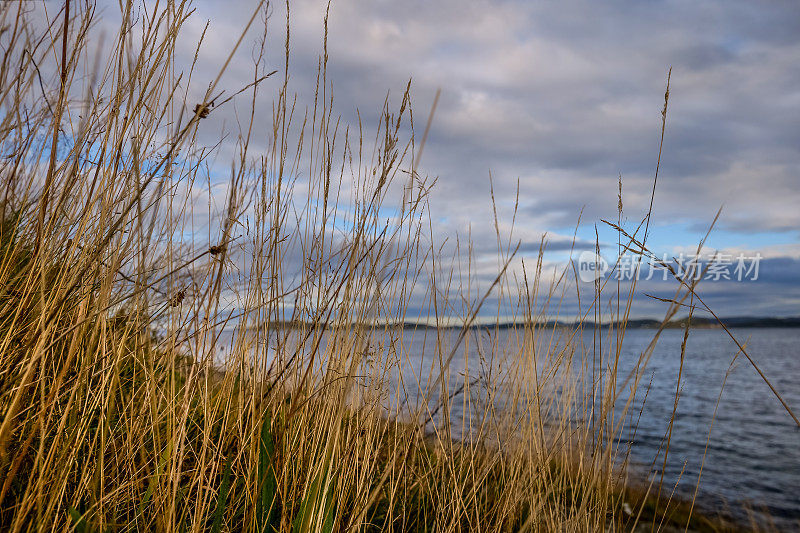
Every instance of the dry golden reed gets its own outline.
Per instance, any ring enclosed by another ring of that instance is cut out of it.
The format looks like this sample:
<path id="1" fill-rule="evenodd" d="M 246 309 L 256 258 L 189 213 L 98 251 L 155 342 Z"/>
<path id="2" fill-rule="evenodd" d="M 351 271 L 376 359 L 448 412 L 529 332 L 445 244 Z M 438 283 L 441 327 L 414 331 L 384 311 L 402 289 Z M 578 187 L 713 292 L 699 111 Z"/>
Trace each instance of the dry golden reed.
<path id="1" fill-rule="evenodd" d="M 120 3 L 116 33 L 100 29 L 97 7 L 80 2 L 46 3 L 47 14 L 25 2 L 2 2 L 0 18 L 0 191 L 0 528 L 4 531 L 521 531 L 609 531 L 664 527 L 718 530 L 725 527 L 670 499 L 671 489 L 660 481 L 635 491 L 628 486 L 624 445 L 617 443 L 633 417 L 628 412 L 649 355 L 622 388 L 618 386 L 617 366 L 631 299 L 620 298 L 604 351 L 588 351 L 579 341 L 589 311 L 567 328 L 546 321 L 574 280 L 569 269 L 551 286 L 542 279 L 541 260 L 517 279 L 506 269 L 515 257 L 514 237 L 498 234 L 498 277 L 476 297 L 474 273 L 442 255 L 433 235 L 426 199 L 433 183 L 418 171 L 424 141 L 416 143 L 410 84 L 394 105 L 387 99 L 378 124 L 346 128 L 333 114 L 326 52 L 321 56 L 314 101 L 304 108 L 289 89 L 289 43 L 267 40 L 265 5 L 258 5 L 209 82 L 210 65 L 180 65 L 177 51 L 192 11 L 187 2 Z M 516 310 L 508 346 L 476 341 L 473 327 L 488 294 L 498 295 Z M 202 141 L 201 128 L 233 103 L 238 101 L 238 130 L 228 140 L 229 152 Z M 257 33 L 251 83 L 222 91 L 226 69 Z M 398 368 L 411 368 L 410 337 L 425 334 L 437 338 L 433 365 L 392 380 Z M 409 306 L 424 300 L 431 329 L 403 327 Z M 479 380 L 463 371 L 475 342 L 482 365 L 495 370 Z M 266 69 L 266 50 L 282 45 L 287 63 L 281 73 Z M 680 285 L 665 322 L 694 297 L 693 287 Z M 230 153 L 227 184 L 219 180 L 217 154 Z M 598 284 L 585 309 L 599 309 L 604 285 Z M 459 309 L 459 328 L 445 328 Z M 459 428 L 454 409 L 469 413 Z M 266 95 L 272 106 L 256 111 Z"/>

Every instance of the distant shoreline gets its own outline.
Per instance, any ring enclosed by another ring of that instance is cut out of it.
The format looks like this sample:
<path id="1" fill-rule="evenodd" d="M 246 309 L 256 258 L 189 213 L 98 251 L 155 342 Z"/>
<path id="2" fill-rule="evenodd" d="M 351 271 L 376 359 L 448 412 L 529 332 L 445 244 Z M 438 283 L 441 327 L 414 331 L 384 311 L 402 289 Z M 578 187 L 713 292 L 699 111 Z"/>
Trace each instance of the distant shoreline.
<path id="1" fill-rule="evenodd" d="M 800 317 L 783 318 L 771 317 L 730 317 L 720 319 L 725 326 L 731 328 L 800 328 Z M 585 321 L 580 324 L 585 330 L 596 327 L 605 328 L 614 327 L 623 324 L 626 329 L 658 329 L 663 322 L 655 319 L 630 319 L 623 322 L 605 322 L 600 324 L 590 321 Z M 700 329 L 723 329 L 716 319 L 704 317 L 692 317 L 690 327 Z M 499 327 L 503 329 L 526 325 L 524 321 L 510 321 L 487 324 L 474 324 L 471 328 L 486 328 Z M 579 322 L 556 321 L 536 322 L 537 327 L 569 327 L 573 328 L 578 326 Z M 686 327 L 687 317 L 669 321 L 664 329 L 680 329 Z M 405 327 L 428 327 L 435 328 L 435 325 L 405 323 Z M 448 328 L 462 328 L 460 325 L 442 326 Z"/>
<path id="2" fill-rule="evenodd" d="M 597 327 L 604 329 L 624 324 L 625 329 L 658 329 L 663 322 L 655 319 L 630 319 L 623 322 L 608 322 L 598 323 L 591 321 L 573 322 L 558 320 L 536 321 L 535 325 L 540 328 L 565 327 L 574 328 L 580 326 L 584 329 L 591 329 Z M 731 328 L 800 328 L 800 317 L 724 317 L 720 319 L 725 326 Z M 375 325 L 394 327 L 401 327 L 405 329 L 462 329 L 464 325 L 448 318 L 438 325 L 424 321 L 407 320 L 390 323 L 383 322 Z M 494 328 L 505 329 L 524 326 L 529 322 L 517 320 L 514 321 L 477 322 L 469 326 L 469 329 L 490 329 Z M 723 329 L 715 318 L 695 317 L 691 318 L 691 327 L 697 329 Z M 268 322 L 261 327 L 299 328 L 305 326 L 311 326 L 312 322 L 295 321 Z M 666 325 L 664 329 L 680 329 L 686 327 L 687 317 L 670 320 Z M 369 326 L 372 324 L 352 322 L 350 326 Z M 344 327 L 341 323 L 331 324 L 331 328 Z"/>

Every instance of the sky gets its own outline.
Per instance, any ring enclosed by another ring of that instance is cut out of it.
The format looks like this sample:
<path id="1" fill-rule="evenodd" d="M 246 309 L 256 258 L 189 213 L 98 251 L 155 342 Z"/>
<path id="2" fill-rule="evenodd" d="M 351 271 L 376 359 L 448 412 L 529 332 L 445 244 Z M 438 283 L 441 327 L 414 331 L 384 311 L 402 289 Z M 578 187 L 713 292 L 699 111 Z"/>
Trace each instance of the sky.
<path id="1" fill-rule="evenodd" d="M 441 93 L 419 171 L 437 179 L 429 201 L 435 236 L 440 242 L 469 234 L 474 244 L 478 277 L 491 280 L 498 269 L 490 180 L 502 229 L 508 229 L 514 216 L 514 238 L 522 242 L 512 272 L 523 258 L 534 262 L 543 233 L 547 238 L 546 266 L 563 264 L 599 243 L 602 257 L 614 263 L 617 235 L 601 221 L 616 220 L 621 177 L 625 228 L 636 228 L 648 209 L 658 157 L 667 74 L 671 69 L 669 107 L 647 245 L 657 254 L 673 257 L 694 252 L 721 207 L 723 211 L 706 243 L 706 258 L 716 251 L 735 262 L 737 257 L 759 262 L 757 279 L 721 279 L 700 283 L 704 298 L 719 315 L 799 316 L 800 304 L 800 7 L 793 1 L 493 1 L 484 0 L 331 1 L 328 22 L 328 77 L 334 86 L 335 112 L 344 124 L 375 124 L 387 95 L 395 109 L 410 79 L 416 120 L 427 115 L 438 89 Z M 290 89 L 302 105 L 310 105 L 323 41 L 326 1 L 304 0 L 290 2 Z M 199 1 L 185 31 L 183 55 L 189 58 L 206 21 L 210 23 L 198 62 L 212 72 L 222 62 L 256 5 L 251 2 Z M 283 69 L 285 5 L 274 2 L 269 8 L 266 70 Z M 231 91 L 252 80 L 252 51 L 259 32 L 252 29 L 222 82 Z M 676 285 L 643 280 L 633 314 L 658 317 L 667 306 L 645 295 L 671 296 Z M 210 138 L 235 121 L 236 102 L 201 125 Z M 266 81 L 260 95 L 270 101 L 282 83 L 276 78 Z M 259 140 L 266 146 L 268 123 Z"/>

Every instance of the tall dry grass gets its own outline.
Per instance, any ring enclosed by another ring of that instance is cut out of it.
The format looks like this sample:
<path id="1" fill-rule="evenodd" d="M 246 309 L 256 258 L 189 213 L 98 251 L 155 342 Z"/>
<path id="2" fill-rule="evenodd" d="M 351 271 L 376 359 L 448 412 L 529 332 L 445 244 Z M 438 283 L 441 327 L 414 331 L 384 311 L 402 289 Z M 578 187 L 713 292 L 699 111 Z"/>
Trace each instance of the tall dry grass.
<path id="1" fill-rule="evenodd" d="M 242 115 L 223 204 L 211 197 L 213 148 L 200 141 L 200 122 L 230 103 L 234 90 L 220 88 L 233 53 L 263 28 L 264 5 L 258 7 L 211 82 L 199 78 L 197 64 L 181 72 L 175 52 L 191 7 L 185 2 L 121 6 L 119 28 L 99 45 L 96 8 L 72 2 L 46 19 L 23 3 L 5 2 L 0 17 L 0 134 L 3 193 L 0 215 L 0 526 L 6 531 L 61 530 L 92 531 L 589 531 L 686 526 L 695 529 L 724 527 L 670 501 L 670 487 L 652 484 L 638 493 L 628 488 L 622 435 L 635 417 L 628 411 L 643 374 L 639 371 L 618 389 L 617 365 L 631 298 L 620 298 L 603 349 L 590 350 L 579 342 L 585 319 L 592 320 L 605 288 L 599 281 L 576 325 L 566 329 L 545 323 L 570 285 L 571 271 L 542 292 L 541 258 L 518 280 L 506 274 L 515 251 L 513 237 L 498 235 L 499 273 L 489 289 L 515 305 L 517 322 L 511 346 L 480 345 L 480 363 L 495 369 L 479 381 L 461 370 L 475 340 L 470 332 L 483 300 L 472 295 L 473 273 L 442 257 L 432 235 L 426 200 L 432 182 L 421 176 L 409 87 L 393 109 L 387 101 L 378 124 L 350 132 L 335 119 L 323 55 L 313 103 L 302 108 L 290 91 L 286 69 L 276 73 L 265 69 L 266 29 L 257 41 L 252 82 L 236 93 L 252 112 Z M 436 341 L 435 364 L 396 382 L 391 372 L 411 365 L 407 339 L 421 332 L 402 327 L 408 306 L 424 292 Z M 267 149 L 254 149 L 264 125 L 255 101 L 265 94 L 272 100 Z M 680 285 L 664 322 L 695 298 L 692 287 Z M 456 406 L 471 414 L 460 431 L 452 418 Z M 441 326 L 459 308 L 462 329 Z M 621 231 L 621 242 L 645 244 Z M 205 96 L 191 99 L 198 86 Z"/>

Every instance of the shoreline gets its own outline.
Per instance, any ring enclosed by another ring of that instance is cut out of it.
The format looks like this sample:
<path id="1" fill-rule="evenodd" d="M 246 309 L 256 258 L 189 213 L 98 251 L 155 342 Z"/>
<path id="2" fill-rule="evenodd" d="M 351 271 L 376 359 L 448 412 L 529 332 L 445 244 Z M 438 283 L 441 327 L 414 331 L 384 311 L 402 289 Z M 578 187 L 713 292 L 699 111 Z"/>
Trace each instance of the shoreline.
<path id="1" fill-rule="evenodd" d="M 626 321 L 597 323 L 589 321 L 542 320 L 533 322 L 533 326 L 540 328 L 579 328 L 586 330 L 596 328 L 605 329 L 614 328 L 656 330 L 662 327 L 662 320 L 649 319 L 630 319 Z M 732 329 L 746 328 L 767 329 L 793 329 L 800 328 L 800 317 L 754 317 L 738 316 L 719 318 L 725 326 Z M 425 321 L 408 320 L 394 321 L 381 321 L 374 324 L 354 322 L 345 324 L 328 325 L 330 329 L 353 327 L 370 327 L 381 326 L 389 328 L 459 330 L 465 328 L 464 321 L 450 318 L 439 325 Z M 532 322 L 495 320 L 490 322 L 478 322 L 468 325 L 466 329 L 511 329 L 531 326 Z M 257 327 L 265 328 L 298 329 L 313 326 L 313 322 L 297 321 L 263 323 Z M 712 318 L 693 316 L 691 322 L 691 329 L 724 329 L 717 320 Z M 662 329 L 682 329 L 686 327 L 686 317 L 668 321 Z"/>

